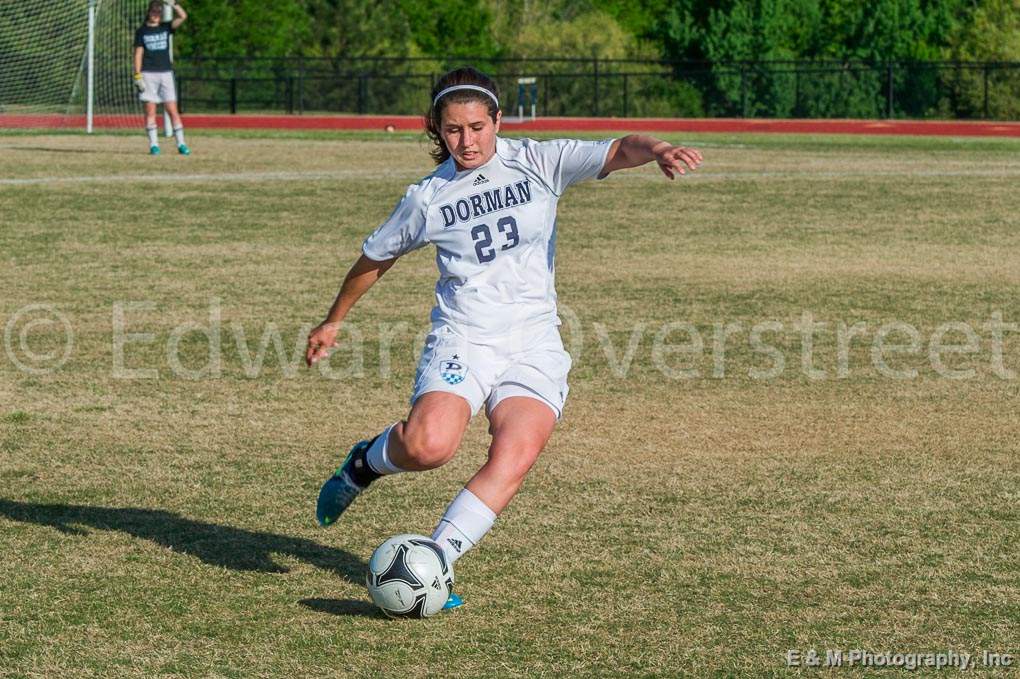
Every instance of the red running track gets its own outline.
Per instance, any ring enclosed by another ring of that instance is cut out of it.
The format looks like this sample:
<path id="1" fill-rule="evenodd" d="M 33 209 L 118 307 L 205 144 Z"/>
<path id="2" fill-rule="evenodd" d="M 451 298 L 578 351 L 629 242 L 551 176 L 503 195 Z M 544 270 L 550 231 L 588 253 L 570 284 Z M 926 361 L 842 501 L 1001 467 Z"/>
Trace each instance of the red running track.
<path id="1" fill-rule="evenodd" d="M 503 128 L 509 131 L 563 132 L 574 131 L 632 131 L 743 133 L 839 134 L 1004 137 L 1020 137 L 1020 122 L 990 121 L 846 120 L 628 118 L 549 117 L 525 122 L 506 121 Z M 257 129 L 382 131 L 388 129 L 418 131 L 422 129 L 421 117 L 415 116 L 274 115 L 196 115 L 184 115 L 186 127 L 193 129 Z M 11 128 L 46 129 L 76 127 L 85 128 L 84 116 L 0 115 L 0 129 Z M 96 129 L 133 128 L 141 124 L 141 115 L 136 121 L 124 116 L 96 116 L 95 123 Z"/>

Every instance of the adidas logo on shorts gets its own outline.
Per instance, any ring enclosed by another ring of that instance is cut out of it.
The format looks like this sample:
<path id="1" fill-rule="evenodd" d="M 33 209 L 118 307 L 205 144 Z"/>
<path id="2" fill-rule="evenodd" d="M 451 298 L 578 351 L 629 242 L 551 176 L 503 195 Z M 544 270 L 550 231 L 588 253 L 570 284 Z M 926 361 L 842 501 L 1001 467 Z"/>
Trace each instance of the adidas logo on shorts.
<path id="1" fill-rule="evenodd" d="M 462 545 L 461 541 L 453 538 L 447 538 L 448 543 L 452 545 L 459 554 L 462 550 Z"/>
<path id="2" fill-rule="evenodd" d="M 483 184 L 488 183 L 489 180 L 483 175 L 479 174 L 473 182 L 472 186 L 477 186 Z"/>

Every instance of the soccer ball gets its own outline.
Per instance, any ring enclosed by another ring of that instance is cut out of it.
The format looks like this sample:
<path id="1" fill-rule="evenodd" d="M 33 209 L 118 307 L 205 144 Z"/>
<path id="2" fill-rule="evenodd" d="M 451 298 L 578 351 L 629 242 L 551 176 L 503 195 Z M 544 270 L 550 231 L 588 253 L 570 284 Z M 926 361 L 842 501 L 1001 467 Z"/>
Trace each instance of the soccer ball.
<path id="1" fill-rule="evenodd" d="M 367 588 L 373 601 L 387 616 L 423 618 L 433 616 L 442 609 L 452 590 L 454 579 L 453 570 L 440 546 L 430 538 L 413 534 L 402 534 L 388 539 L 375 550 L 370 560 L 366 577 Z"/>

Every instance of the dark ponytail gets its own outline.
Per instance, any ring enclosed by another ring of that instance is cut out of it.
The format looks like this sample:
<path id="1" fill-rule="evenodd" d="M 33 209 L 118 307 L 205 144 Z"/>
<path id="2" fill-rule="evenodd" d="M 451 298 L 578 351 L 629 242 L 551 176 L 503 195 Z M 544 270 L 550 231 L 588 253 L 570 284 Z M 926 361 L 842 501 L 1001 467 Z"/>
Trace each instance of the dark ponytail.
<path id="1" fill-rule="evenodd" d="M 476 90 L 467 89 L 450 92 L 432 105 L 424 117 L 425 132 L 434 145 L 430 154 L 437 165 L 447 160 L 450 154 L 440 134 L 442 114 L 448 104 L 475 102 L 485 104 L 491 119 L 495 124 L 499 108 L 497 104 L 498 90 L 495 82 L 487 75 L 471 67 L 462 67 L 444 74 L 436 83 L 431 93 L 430 102 L 443 90 L 457 85 L 471 85 L 482 88 L 493 94 L 492 98 Z"/>

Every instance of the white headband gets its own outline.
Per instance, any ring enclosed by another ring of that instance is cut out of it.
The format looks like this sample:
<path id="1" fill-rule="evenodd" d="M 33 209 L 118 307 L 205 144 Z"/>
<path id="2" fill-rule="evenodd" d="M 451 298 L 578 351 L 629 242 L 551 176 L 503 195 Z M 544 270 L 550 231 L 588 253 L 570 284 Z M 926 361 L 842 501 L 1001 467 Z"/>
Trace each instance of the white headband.
<path id="1" fill-rule="evenodd" d="M 433 101 L 433 107 L 434 109 L 440 98 L 453 91 L 466 90 L 474 90 L 485 94 L 495 102 L 497 109 L 499 108 L 499 102 L 495 95 L 489 90 L 479 86 L 466 84 L 462 85 L 457 85 L 446 88 L 440 91 L 435 97 Z"/>

